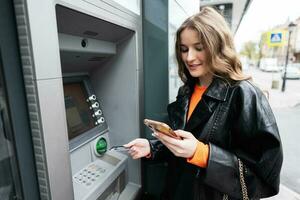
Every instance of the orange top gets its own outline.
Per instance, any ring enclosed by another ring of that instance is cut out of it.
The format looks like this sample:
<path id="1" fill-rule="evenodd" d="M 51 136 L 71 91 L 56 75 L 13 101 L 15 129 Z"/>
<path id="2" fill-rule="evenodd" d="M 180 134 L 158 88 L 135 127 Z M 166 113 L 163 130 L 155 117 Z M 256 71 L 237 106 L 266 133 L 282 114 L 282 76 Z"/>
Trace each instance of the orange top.
<path id="1" fill-rule="evenodd" d="M 203 94 L 207 88 L 206 86 L 199 86 L 196 84 L 194 88 L 194 91 L 191 97 L 189 107 L 187 118 L 188 121 L 193 112 L 195 108 L 201 99 Z"/>
<path id="2" fill-rule="evenodd" d="M 187 158 L 187 162 L 198 166 L 203 168 L 207 167 L 207 165 L 209 154 L 209 147 L 208 145 L 203 143 L 203 142 L 198 141 L 195 153 L 194 154 L 191 158 Z M 201 99 L 203 94 L 207 88 L 208 87 L 195 85 L 194 91 L 191 97 L 190 102 L 187 118 L 188 121 L 193 112 L 195 108 Z"/>
<path id="3" fill-rule="evenodd" d="M 191 158 L 187 158 L 187 162 L 203 168 L 206 168 L 208 163 L 209 153 L 209 147 L 208 145 L 203 143 L 203 142 L 198 141 L 195 153 L 194 154 Z"/>

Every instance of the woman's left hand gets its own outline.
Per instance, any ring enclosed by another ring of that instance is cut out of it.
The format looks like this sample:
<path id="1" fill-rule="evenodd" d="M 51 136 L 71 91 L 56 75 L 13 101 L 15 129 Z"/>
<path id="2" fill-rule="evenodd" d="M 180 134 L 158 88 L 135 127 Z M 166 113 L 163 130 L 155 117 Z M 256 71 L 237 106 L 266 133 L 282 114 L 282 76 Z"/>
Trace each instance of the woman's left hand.
<path id="1" fill-rule="evenodd" d="M 194 155 L 196 148 L 198 140 L 189 132 L 181 130 L 175 130 L 176 134 L 182 138 L 182 140 L 173 138 L 166 135 L 162 133 L 158 132 L 154 132 L 154 136 L 162 142 L 175 156 L 186 158 L 190 158 Z"/>

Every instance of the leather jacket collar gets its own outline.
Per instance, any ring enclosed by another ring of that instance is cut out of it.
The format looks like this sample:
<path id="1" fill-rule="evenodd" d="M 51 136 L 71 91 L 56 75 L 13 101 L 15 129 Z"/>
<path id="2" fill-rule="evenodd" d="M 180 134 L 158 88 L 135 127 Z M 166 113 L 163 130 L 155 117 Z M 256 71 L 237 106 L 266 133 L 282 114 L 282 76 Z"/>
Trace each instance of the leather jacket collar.
<path id="1" fill-rule="evenodd" d="M 194 89 L 193 86 L 185 85 L 180 88 L 178 93 L 177 100 L 168 106 L 168 111 L 172 128 L 177 129 L 182 129 L 191 131 L 193 129 L 197 126 L 204 124 L 211 115 L 215 109 L 216 105 L 219 101 L 226 101 L 227 96 L 229 88 L 229 83 L 223 79 L 216 77 L 215 76 L 212 82 L 203 95 L 201 100 L 196 107 L 191 116 L 188 122 L 186 122 L 186 118 L 189 105 L 189 101 Z"/>
<path id="2" fill-rule="evenodd" d="M 210 85 L 207 89 L 204 95 L 207 96 L 208 96 L 214 99 L 222 101 L 226 101 L 227 96 L 229 88 L 229 82 L 223 79 L 215 77 Z"/>

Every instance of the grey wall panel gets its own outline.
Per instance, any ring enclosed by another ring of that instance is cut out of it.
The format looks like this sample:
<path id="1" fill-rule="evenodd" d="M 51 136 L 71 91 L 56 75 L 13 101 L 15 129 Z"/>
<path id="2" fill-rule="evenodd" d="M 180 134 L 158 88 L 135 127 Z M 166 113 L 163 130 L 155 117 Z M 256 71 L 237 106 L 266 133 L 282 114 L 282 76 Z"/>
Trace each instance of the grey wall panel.
<path id="1" fill-rule="evenodd" d="M 168 1 L 158 0 L 160 1 L 143 1 L 143 25 L 144 31 L 143 40 L 144 70 L 145 104 L 145 117 L 161 121 L 166 121 L 168 117 L 167 116 L 168 94 L 168 33 Z M 146 133 L 145 137 L 151 137 L 151 131 L 145 127 L 146 131 L 144 132 Z"/>
<path id="2" fill-rule="evenodd" d="M 168 95 L 169 94 L 168 87 L 168 8 L 168 1 L 160 0 L 155 1 L 143 1 L 143 49 L 144 71 L 144 101 L 145 113 L 143 117 L 160 121 L 167 121 L 168 117 L 167 115 Z M 166 171 L 166 165 L 162 163 L 144 162 L 142 163 L 143 169 L 143 182 L 145 198 L 154 199 L 158 199 L 163 188 Z M 144 127 L 145 131 L 143 137 L 152 138 L 150 129 Z"/>
<path id="3" fill-rule="evenodd" d="M 102 1 L 96 0 L 84 0 L 84 1 L 102 9 L 114 15 L 113 16 L 109 18 L 109 22 L 117 16 L 123 19 L 115 21 L 117 22 L 111 21 L 119 25 L 123 26 L 128 23 L 128 20 L 134 24 L 136 24 L 139 19 L 139 15 L 136 14 L 132 12 L 126 8 L 115 2 L 110 0 L 100 0 Z M 125 24 L 121 24 L 124 22 L 122 21 L 127 21 Z"/>
<path id="4" fill-rule="evenodd" d="M 53 1 L 27 0 L 28 17 L 29 21 L 32 44 L 32 48 L 35 65 L 35 71 L 36 79 L 44 79 L 61 77 L 60 61 L 59 54 L 58 36 L 57 32 L 56 19 L 54 5 Z"/>
<path id="5" fill-rule="evenodd" d="M 68 141 L 67 134 L 67 127 L 66 122 L 64 101 L 63 92 L 62 81 L 59 77 L 58 79 L 43 80 L 37 81 L 37 87 L 39 94 L 40 110 L 41 114 L 44 142 L 48 167 L 49 179 L 51 195 L 53 200 L 60 199 L 66 200 L 70 200 L 74 199 L 73 194 L 72 181 L 70 160 L 69 155 Z"/>

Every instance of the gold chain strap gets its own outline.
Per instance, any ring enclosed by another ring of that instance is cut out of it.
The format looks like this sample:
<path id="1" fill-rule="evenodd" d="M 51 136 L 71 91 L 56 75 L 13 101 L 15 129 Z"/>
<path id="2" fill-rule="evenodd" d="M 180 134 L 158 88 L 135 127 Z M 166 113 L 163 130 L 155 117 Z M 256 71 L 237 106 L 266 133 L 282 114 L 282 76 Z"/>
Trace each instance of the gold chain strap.
<path id="1" fill-rule="evenodd" d="M 245 182 L 244 173 L 244 167 L 242 162 L 238 157 L 239 173 L 240 177 L 240 181 L 242 192 L 242 194 L 243 200 L 249 200 L 247 189 Z M 223 195 L 223 200 L 228 200 L 228 195 L 226 194 Z"/>
<path id="2" fill-rule="evenodd" d="M 247 189 L 245 182 L 244 173 L 244 167 L 242 161 L 238 158 L 239 171 L 240 177 L 240 181 L 242 192 L 243 200 L 249 200 Z"/>

